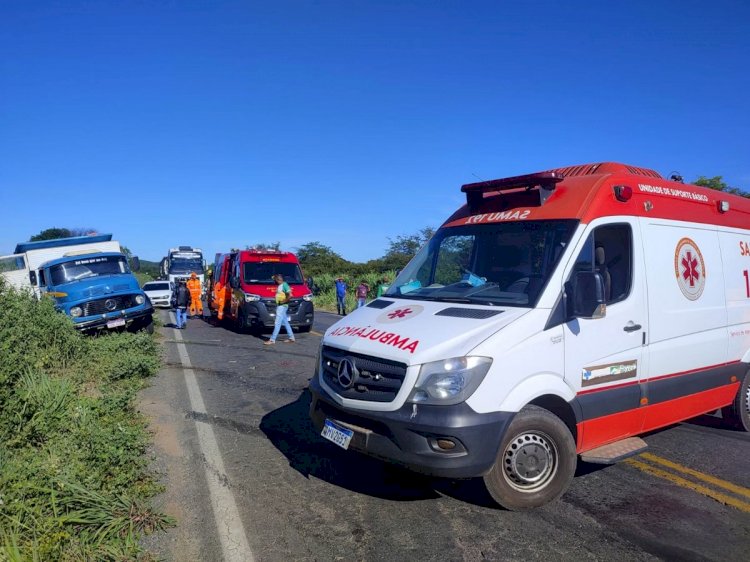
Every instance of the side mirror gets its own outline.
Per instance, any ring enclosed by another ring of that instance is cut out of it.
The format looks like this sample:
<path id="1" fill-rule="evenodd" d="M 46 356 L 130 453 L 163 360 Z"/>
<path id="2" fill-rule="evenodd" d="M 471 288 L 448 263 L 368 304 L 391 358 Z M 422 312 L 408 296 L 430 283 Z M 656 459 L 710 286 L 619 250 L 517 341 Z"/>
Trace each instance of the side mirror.
<path id="1" fill-rule="evenodd" d="M 29 274 L 29 279 L 32 286 L 36 286 L 37 284 L 37 276 L 35 271 L 30 271 Z"/>
<path id="2" fill-rule="evenodd" d="M 239 288 L 239 283 L 237 278 L 233 277 L 231 277 L 230 280 L 230 286 L 233 288 Z"/>
<path id="3" fill-rule="evenodd" d="M 600 273 L 591 271 L 581 271 L 575 273 L 571 282 L 566 283 L 566 292 L 568 299 L 568 318 L 600 319 L 604 317 L 606 313 L 606 307 L 604 295 L 604 282 Z"/>
<path id="4" fill-rule="evenodd" d="M 140 262 L 138 257 L 133 255 L 130 259 L 130 266 L 132 271 L 136 272 L 140 271 Z"/>

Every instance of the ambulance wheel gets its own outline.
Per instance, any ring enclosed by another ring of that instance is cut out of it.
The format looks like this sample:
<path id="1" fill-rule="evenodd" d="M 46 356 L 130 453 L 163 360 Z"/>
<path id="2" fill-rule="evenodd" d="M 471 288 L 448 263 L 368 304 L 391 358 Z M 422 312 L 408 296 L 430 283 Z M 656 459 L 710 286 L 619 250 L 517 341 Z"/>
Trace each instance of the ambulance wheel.
<path id="1" fill-rule="evenodd" d="M 722 417 L 724 424 L 729 427 L 750 432 L 750 370 L 745 375 L 735 398 L 731 405 L 722 408 Z"/>
<path id="2" fill-rule="evenodd" d="M 512 421 L 501 443 L 496 461 L 489 473 L 482 478 L 491 497 L 501 506 L 512 511 L 526 510 L 544 505 L 558 498 L 568 489 L 575 472 L 577 459 L 575 442 L 569 429 L 557 416 L 540 407 L 529 405 L 519 412 Z"/>

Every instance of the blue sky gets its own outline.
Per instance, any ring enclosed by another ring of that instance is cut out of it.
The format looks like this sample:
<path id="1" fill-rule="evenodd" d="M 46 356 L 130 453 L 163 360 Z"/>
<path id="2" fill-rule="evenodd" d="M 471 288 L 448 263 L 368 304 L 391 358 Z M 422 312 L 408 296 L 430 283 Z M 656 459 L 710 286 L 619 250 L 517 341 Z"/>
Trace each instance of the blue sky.
<path id="1" fill-rule="evenodd" d="M 729 184 L 750 191 L 750 3 L 744 1 L 632 1 L 624 3 L 527 0 L 483 2 L 433 1 L 198 2 L 184 1 L 0 1 L 0 254 L 11 253 L 15 244 L 48 227 L 90 227 L 112 234 L 144 259 L 158 260 L 170 246 L 191 244 L 213 253 L 248 244 L 278 241 L 288 250 L 314 240 L 328 245 L 348 259 L 360 262 L 384 254 L 389 238 L 439 224 L 461 203 L 460 184 L 581 163 L 613 160 L 655 169 L 664 175 L 677 170 L 687 179 L 721 174 Z"/>

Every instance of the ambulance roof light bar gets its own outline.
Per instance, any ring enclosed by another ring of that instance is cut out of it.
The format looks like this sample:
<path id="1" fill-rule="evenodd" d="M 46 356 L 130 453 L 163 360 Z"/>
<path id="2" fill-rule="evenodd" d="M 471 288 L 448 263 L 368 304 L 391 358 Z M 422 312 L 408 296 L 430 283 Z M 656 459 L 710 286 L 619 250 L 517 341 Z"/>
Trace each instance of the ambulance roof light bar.
<path id="1" fill-rule="evenodd" d="M 523 188 L 530 190 L 536 187 L 539 187 L 539 205 L 541 206 L 553 192 L 557 183 L 563 181 L 564 176 L 558 172 L 542 172 L 538 173 L 511 177 L 463 185 L 460 190 L 466 194 L 467 202 L 470 208 L 475 207 L 480 204 L 483 199 L 484 193 L 510 190 L 514 189 Z"/>

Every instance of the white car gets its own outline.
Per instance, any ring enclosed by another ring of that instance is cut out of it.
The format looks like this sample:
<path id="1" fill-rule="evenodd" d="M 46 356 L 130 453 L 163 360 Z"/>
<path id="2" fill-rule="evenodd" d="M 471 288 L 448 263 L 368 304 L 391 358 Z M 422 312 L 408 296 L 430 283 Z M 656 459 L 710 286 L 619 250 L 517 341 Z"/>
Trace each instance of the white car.
<path id="1" fill-rule="evenodd" d="M 174 288 L 173 284 L 168 281 L 155 281 L 146 283 L 143 287 L 143 290 L 150 300 L 154 307 L 171 307 L 171 300 Z"/>

